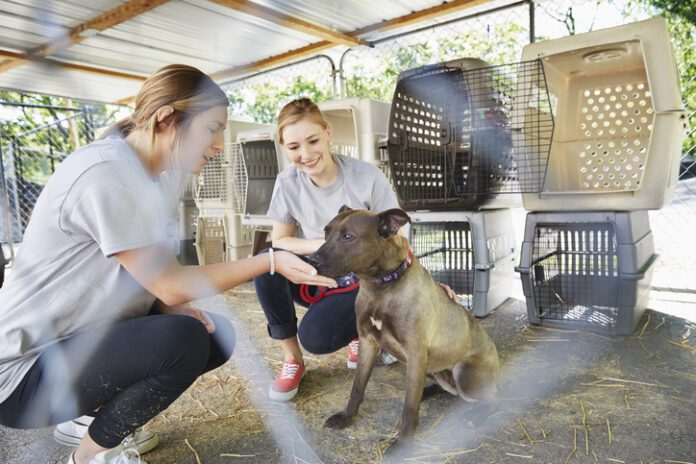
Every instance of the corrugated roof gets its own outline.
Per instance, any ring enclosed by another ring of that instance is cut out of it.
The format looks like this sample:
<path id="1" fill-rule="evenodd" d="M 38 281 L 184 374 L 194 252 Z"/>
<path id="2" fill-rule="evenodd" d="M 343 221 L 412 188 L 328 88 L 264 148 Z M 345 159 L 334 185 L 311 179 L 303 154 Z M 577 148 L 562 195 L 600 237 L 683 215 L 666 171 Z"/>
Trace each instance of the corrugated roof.
<path id="1" fill-rule="evenodd" d="M 381 26 L 396 18 L 410 19 L 414 12 L 441 12 L 448 14 L 483 4 L 486 0 L 454 0 L 446 3 L 436 0 L 257 0 L 252 3 L 245 0 L 152 0 L 94 0 L 87 2 L 80 0 L 45 1 L 33 0 L 0 0 L 0 60 L 0 87 L 84 99 L 114 102 L 134 95 L 139 87 L 139 81 L 165 64 L 177 62 L 193 65 L 210 74 L 229 77 L 237 72 L 256 70 L 262 64 L 281 63 L 280 59 L 268 60 L 279 55 L 289 61 L 339 45 L 341 40 L 374 40 L 388 33 Z M 73 34 L 77 42 L 48 54 L 46 61 L 58 64 L 50 65 L 16 59 L 37 48 L 70 34 L 71 30 L 97 18 L 105 18 L 107 22 L 116 16 L 114 24 L 102 29 Z M 416 27 L 411 21 L 389 24 L 390 31 Z M 143 10 L 132 18 L 126 13 L 131 7 Z M 82 70 L 68 69 L 70 65 L 80 66 Z M 109 75 L 111 71 L 131 76 Z M 318 32 L 311 27 L 324 28 Z M 432 21 L 432 14 L 424 20 Z"/>

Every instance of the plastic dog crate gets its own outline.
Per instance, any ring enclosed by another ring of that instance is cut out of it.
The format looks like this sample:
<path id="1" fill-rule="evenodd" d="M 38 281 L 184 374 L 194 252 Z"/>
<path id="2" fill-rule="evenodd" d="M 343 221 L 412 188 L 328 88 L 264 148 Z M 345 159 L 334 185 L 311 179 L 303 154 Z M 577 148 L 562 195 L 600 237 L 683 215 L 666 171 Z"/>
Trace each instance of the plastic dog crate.
<path id="1" fill-rule="evenodd" d="M 210 211 L 202 210 L 197 219 L 197 230 L 195 242 L 198 262 L 204 265 L 233 261 L 247 257 L 251 254 L 253 230 L 241 223 L 240 215 L 225 211 Z"/>
<path id="2" fill-rule="evenodd" d="M 540 192 L 543 186 L 554 123 L 541 65 L 539 60 L 493 67 L 478 59 L 463 59 L 418 68 L 401 73 L 398 79 L 391 108 L 388 142 L 390 168 L 401 205 L 408 210 L 468 210 L 493 209 L 521 204 L 520 192 Z"/>
<path id="3" fill-rule="evenodd" d="M 650 282 L 656 257 L 647 211 L 621 212 L 528 213 L 519 267 L 527 306 L 529 321 L 533 324 L 564 328 L 580 328 L 612 335 L 627 335 L 633 332 L 648 303 Z"/>
<path id="4" fill-rule="evenodd" d="M 377 165 L 379 160 L 378 151 L 378 140 L 385 138 L 387 134 L 390 107 L 389 103 L 366 98 L 348 98 L 350 99 L 331 100 L 319 102 L 317 105 L 332 128 L 332 153 L 354 157 Z"/>
<path id="5" fill-rule="evenodd" d="M 677 181 L 679 162 L 686 123 L 679 90 L 677 70 L 666 23 L 661 17 L 627 25 L 528 45 L 523 48 L 522 60 L 541 59 L 553 103 L 556 122 L 547 174 L 542 192 L 523 194 L 524 209 L 534 211 L 622 210 L 659 209 L 670 200 Z"/>
<path id="6" fill-rule="evenodd" d="M 423 212 L 409 213 L 412 220 L 410 235 L 412 247 L 422 266 L 427 269 L 436 281 L 449 285 L 458 295 L 458 300 L 476 316 L 483 317 L 505 301 L 510 295 L 514 275 L 515 239 L 512 227 L 512 214 L 510 210 L 496 210 L 476 212 Z"/>

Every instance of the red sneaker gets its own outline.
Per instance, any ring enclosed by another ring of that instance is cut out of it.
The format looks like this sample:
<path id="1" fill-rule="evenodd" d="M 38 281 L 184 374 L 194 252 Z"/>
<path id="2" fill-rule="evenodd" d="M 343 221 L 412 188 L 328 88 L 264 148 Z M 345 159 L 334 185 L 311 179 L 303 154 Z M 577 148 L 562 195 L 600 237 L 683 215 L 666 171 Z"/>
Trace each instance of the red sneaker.
<path id="1" fill-rule="evenodd" d="M 359 338 L 356 338 L 349 343 L 348 348 L 348 356 L 347 367 L 350 369 L 356 369 L 359 357 Z"/>
<path id="2" fill-rule="evenodd" d="M 305 367 L 294 360 L 285 361 L 281 370 L 270 387 L 269 390 L 269 396 L 272 400 L 285 402 L 293 398 L 297 393 L 301 380 L 305 373 Z"/>

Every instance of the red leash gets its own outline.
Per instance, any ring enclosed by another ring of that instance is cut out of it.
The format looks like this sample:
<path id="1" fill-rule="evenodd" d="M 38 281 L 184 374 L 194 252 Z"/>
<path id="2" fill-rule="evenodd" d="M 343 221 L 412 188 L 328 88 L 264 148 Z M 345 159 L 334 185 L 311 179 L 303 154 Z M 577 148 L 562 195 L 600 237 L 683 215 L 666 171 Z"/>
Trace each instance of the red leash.
<path id="1" fill-rule="evenodd" d="M 328 287 L 320 286 L 318 287 L 319 293 L 315 296 L 310 295 L 309 290 L 309 285 L 305 284 L 300 284 L 300 297 L 305 303 L 312 304 L 316 303 L 322 299 L 330 295 L 335 294 L 346 293 L 351 291 L 359 287 L 360 282 L 359 280 L 350 286 L 328 290 Z"/>

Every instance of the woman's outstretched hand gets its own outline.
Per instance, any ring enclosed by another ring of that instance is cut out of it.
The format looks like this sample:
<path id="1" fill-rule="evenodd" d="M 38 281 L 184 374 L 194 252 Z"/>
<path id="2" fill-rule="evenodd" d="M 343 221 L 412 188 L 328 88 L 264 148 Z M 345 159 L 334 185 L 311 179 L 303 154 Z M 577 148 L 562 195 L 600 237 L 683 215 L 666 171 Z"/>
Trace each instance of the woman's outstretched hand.
<path id="1" fill-rule="evenodd" d="M 335 280 L 318 274 L 316 269 L 292 253 L 284 251 L 277 251 L 274 253 L 275 267 L 275 271 L 282 275 L 292 282 L 298 284 L 318 285 L 333 288 L 338 287 Z"/>

